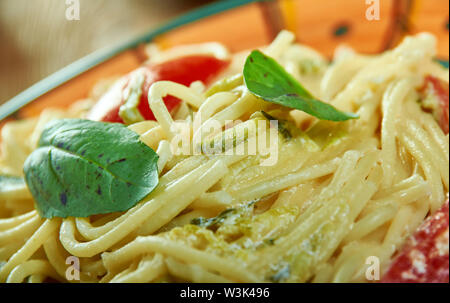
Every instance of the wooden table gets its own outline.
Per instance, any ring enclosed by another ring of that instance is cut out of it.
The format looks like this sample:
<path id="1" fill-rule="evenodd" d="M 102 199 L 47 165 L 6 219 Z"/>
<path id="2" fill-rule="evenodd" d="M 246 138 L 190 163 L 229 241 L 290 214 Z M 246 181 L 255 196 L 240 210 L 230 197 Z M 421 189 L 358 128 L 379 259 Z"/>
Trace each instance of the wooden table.
<path id="1" fill-rule="evenodd" d="M 212 1 L 202 0 L 192 0 L 188 1 L 170 0 L 80 0 L 80 21 L 67 21 L 66 16 L 67 5 L 65 0 L 0 0 L 0 105 L 31 85 L 70 63 L 82 57 L 99 48 L 110 46 L 142 33 L 184 13 L 189 10 Z"/>

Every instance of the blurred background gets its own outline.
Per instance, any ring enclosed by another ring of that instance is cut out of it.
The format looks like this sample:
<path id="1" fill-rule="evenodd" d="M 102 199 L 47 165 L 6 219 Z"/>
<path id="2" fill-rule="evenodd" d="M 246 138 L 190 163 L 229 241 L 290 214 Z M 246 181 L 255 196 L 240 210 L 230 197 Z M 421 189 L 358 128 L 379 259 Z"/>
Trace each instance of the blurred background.
<path id="1" fill-rule="evenodd" d="M 33 84 L 72 62 L 100 48 L 111 46 L 147 31 L 188 11 L 211 2 L 212 0 L 89 0 L 80 0 L 80 20 L 70 21 L 66 20 L 66 10 L 68 6 L 65 0 L 0 0 L 0 105 Z"/>

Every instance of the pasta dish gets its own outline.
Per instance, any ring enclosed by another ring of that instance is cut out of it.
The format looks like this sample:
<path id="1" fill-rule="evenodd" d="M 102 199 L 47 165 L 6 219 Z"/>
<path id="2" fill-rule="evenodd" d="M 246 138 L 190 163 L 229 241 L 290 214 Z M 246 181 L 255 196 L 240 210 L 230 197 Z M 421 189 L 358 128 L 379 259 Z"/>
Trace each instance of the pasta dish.
<path id="1" fill-rule="evenodd" d="M 0 282 L 296 282 L 448 282 L 448 223 L 449 147 L 448 70 L 435 61 L 435 38 L 427 32 L 407 37 L 394 49 L 378 55 L 362 55 L 344 45 L 336 49 L 331 62 L 313 49 L 297 43 L 292 33 L 283 30 L 271 44 L 260 49 L 232 54 L 219 43 L 188 45 L 162 50 L 152 44 L 147 46 L 148 62 L 127 75 L 100 81 L 89 97 L 66 109 L 47 108 L 37 117 L 7 123 L 1 130 L 0 173 Z"/>

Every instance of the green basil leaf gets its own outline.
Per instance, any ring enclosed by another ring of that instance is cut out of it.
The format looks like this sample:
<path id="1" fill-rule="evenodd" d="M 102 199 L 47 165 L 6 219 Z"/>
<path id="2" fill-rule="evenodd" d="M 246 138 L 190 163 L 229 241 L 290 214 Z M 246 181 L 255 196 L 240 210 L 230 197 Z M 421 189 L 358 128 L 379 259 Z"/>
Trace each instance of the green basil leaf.
<path id="1" fill-rule="evenodd" d="M 64 119 L 50 122 L 46 127 L 41 136 L 38 147 L 27 159 L 24 166 L 25 180 L 35 200 L 37 209 L 40 215 L 45 218 L 60 217 L 86 217 L 96 214 L 102 214 L 128 210 L 151 192 L 158 185 L 158 171 L 157 167 L 158 155 L 150 148 L 140 141 L 138 135 L 121 124 L 115 123 L 107 123 L 76 119 Z"/>
<path id="2" fill-rule="evenodd" d="M 273 59 L 265 55 L 259 51 L 253 51 L 247 59 L 244 68 L 244 77 L 245 83 L 250 92 L 259 97 L 267 101 L 287 107 L 303 111 L 322 120 L 341 121 L 358 118 L 357 114 L 341 112 L 331 105 L 316 99 L 293 77 L 280 65 Z"/>

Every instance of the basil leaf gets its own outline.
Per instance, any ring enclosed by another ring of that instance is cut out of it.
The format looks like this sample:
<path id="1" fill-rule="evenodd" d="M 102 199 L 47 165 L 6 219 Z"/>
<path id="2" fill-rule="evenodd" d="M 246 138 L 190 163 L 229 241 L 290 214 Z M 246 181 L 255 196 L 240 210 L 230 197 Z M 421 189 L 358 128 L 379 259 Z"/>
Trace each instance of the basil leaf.
<path id="1" fill-rule="evenodd" d="M 303 111 L 322 120 L 339 121 L 345 121 L 351 119 L 359 118 L 357 114 L 341 112 L 331 105 L 318 100 L 311 95 L 305 88 L 280 65 L 273 59 L 265 55 L 259 51 L 253 51 L 247 59 L 244 68 L 244 77 L 245 83 L 250 92 L 266 101 Z"/>
<path id="2" fill-rule="evenodd" d="M 76 119 L 64 119 L 50 122 L 46 127 L 41 136 L 38 147 L 27 159 L 24 166 L 25 179 L 36 202 L 36 207 L 40 215 L 45 218 L 60 217 L 86 217 L 96 214 L 102 214 L 127 210 L 132 207 L 151 192 L 158 185 L 158 171 L 157 167 L 158 155 L 150 148 L 140 141 L 138 135 L 121 124 L 115 123 L 107 123 Z"/>

